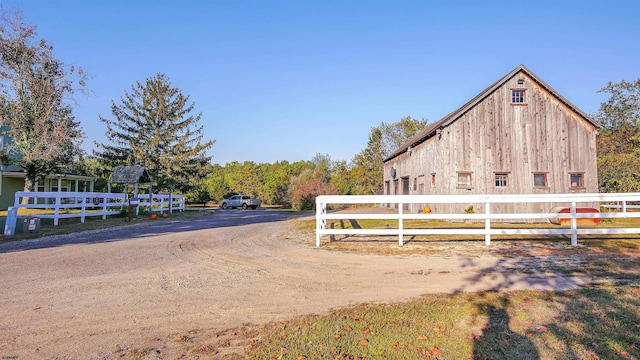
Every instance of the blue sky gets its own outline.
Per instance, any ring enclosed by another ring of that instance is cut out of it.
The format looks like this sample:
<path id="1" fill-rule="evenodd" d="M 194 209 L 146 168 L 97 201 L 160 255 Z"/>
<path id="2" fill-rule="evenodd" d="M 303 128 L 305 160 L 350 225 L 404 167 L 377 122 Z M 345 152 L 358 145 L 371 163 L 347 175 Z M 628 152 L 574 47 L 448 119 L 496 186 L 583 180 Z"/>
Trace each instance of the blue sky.
<path id="1" fill-rule="evenodd" d="M 83 148 L 91 152 L 94 141 L 105 142 L 105 127 L 97 116 L 111 117 L 110 102 L 118 100 L 133 84 L 161 72 L 196 103 L 196 110 L 203 113 L 204 138 L 217 140 L 210 153 L 214 163 L 245 161 L 264 162 L 309 160 L 317 153 L 330 155 L 333 160 L 350 160 L 365 147 L 370 129 L 383 122 L 392 123 L 407 115 L 433 122 L 456 109 L 521 63 L 587 113 L 594 113 L 607 95 L 596 92 L 610 82 L 640 78 L 640 1 L 252 1 L 140 1 L 0 0 L 5 11 L 20 10 L 28 21 L 38 26 L 39 35 L 52 43 L 60 60 L 86 69 L 91 76 L 87 87 L 95 93 L 87 97 L 78 95 L 75 116 L 82 123 L 86 136 Z"/>

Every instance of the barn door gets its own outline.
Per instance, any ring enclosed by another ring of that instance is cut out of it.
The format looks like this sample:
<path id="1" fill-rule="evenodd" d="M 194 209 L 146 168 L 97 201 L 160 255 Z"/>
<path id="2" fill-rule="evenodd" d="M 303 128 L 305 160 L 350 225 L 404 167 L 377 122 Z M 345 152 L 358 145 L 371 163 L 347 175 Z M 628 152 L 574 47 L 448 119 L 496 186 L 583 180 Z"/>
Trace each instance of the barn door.
<path id="1" fill-rule="evenodd" d="M 401 178 L 402 184 L 402 194 L 405 195 L 409 195 L 410 193 L 410 186 L 409 179 L 408 177 L 404 178 L 405 177 Z M 409 204 L 405 203 L 404 205 L 403 203 L 403 210 L 409 210 Z"/>

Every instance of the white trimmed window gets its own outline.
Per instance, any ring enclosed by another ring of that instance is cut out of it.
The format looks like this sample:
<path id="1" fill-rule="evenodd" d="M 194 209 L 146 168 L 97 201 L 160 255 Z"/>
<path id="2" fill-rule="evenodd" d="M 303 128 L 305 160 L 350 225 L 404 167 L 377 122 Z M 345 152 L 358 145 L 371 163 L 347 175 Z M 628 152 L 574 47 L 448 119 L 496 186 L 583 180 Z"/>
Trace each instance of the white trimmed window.
<path id="1" fill-rule="evenodd" d="M 502 188 L 507 187 L 508 183 L 508 173 L 495 173 L 495 186 L 498 187 Z"/>
<path id="2" fill-rule="evenodd" d="M 511 103 L 514 104 L 524 104 L 526 99 L 525 94 L 526 96 L 525 90 L 523 89 L 512 89 L 511 92 Z"/>

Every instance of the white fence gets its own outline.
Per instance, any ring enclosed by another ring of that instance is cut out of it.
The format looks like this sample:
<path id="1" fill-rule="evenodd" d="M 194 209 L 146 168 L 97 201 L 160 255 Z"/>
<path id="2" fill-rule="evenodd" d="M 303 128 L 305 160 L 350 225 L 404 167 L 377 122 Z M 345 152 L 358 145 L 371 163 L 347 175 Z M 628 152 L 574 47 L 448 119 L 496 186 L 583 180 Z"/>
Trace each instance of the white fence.
<path id="1" fill-rule="evenodd" d="M 77 192 L 22 192 L 15 192 L 14 209 L 24 208 L 31 209 L 46 209 L 53 210 L 53 214 L 37 214 L 37 218 L 54 218 L 54 225 L 57 226 L 60 218 L 80 218 L 83 224 L 87 216 L 101 216 L 105 220 L 107 215 L 118 215 L 128 206 L 126 195 L 121 193 Z M 153 212 L 185 211 L 184 195 L 177 195 L 153 194 L 153 198 L 149 202 L 149 194 L 139 194 L 140 201 L 136 211 L 141 207 L 147 207 Z M 28 199 L 25 204 L 22 203 L 24 199 Z"/>
<path id="2" fill-rule="evenodd" d="M 36 214 L 40 218 L 50 218 L 54 219 L 54 225 L 58 225 L 59 219 L 64 218 L 80 217 L 82 224 L 87 216 L 101 216 L 105 220 L 107 215 L 115 215 L 120 213 L 124 207 L 125 203 L 125 194 L 117 193 L 77 192 L 25 192 L 21 191 L 15 193 L 14 209 L 24 208 L 31 209 L 51 209 L 55 212 L 52 214 Z M 28 199 L 24 205 L 23 199 Z"/>
<path id="3" fill-rule="evenodd" d="M 184 211 L 185 209 L 185 204 L 184 195 L 172 194 L 173 195 L 159 194 L 153 194 L 153 198 L 151 202 L 149 200 L 149 194 L 139 194 L 138 197 L 140 201 L 139 207 L 149 207 L 149 210 L 155 212 L 163 212 Z"/>
<path id="4" fill-rule="evenodd" d="M 640 218 L 640 211 L 633 212 L 628 210 L 639 208 L 636 204 L 640 203 L 640 193 L 618 193 L 604 194 L 596 193 L 594 194 L 558 194 L 536 195 L 529 194 L 493 195 L 390 195 L 368 196 L 317 196 L 316 201 L 316 246 L 320 246 L 320 240 L 323 235 L 398 235 L 398 244 L 403 246 L 403 235 L 484 235 L 486 246 L 490 245 L 491 235 L 571 235 L 571 245 L 577 245 L 577 235 L 596 234 L 640 234 L 640 228 L 598 228 L 592 227 L 578 228 L 578 219 L 632 218 Z M 403 212 L 404 204 L 484 204 L 484 213 L 421 213 L 415 214 Z M 527 203 L 549 203 L 550 207 L 561 206 L 571 209 L 568 213 L 491 213 L 491 204 L 505 204 L 508 203 L 516 204 Z M 331 219 L 337 220 L 352 219 L 389 219 L 398 221 L 398 228 L 348 229 L 326 228 L 326 222 Z M 446 228 L 404 228 L 403 223 L 405 219 L 442 220 L 459 220 L 484 221 L 484 228 L 453 228 L 455 223 Z M 366 213 L 366 209 L 359 213 L 327 213 L 328 204 L 344 205 L 349 204 L 376 204 L 382 206 L 396 205 L 398 214 L 376 214 Z M 492 228 L 492 222 L 518 222 L 551 220 L 570 219 L 570 228 L 507 228 Z M 594 207 L 607 209 L 607 212 L 577 213 L 580 207 Z"/>

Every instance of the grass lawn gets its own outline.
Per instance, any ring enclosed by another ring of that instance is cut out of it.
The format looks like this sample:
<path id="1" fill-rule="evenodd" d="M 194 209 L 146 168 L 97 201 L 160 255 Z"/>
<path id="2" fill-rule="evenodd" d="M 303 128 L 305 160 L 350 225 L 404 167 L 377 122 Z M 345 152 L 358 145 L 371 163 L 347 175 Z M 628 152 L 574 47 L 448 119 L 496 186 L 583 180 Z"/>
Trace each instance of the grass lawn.
<path id="1" fill-rule="evenodd" d="M 404 303 L 377 305 L 366 304 L 335 310 L 326 315 L 302 317 L 263 328 L 255 335 L 259 340 L 250 345 L 247 355 L 248 359 L 636 359 L 640 358 L 640 286 L 634 282 L 583 287 L 577 290 L 559 292 L 541 291 L 464 293 L 452 295 L 429 295 Z"/>

